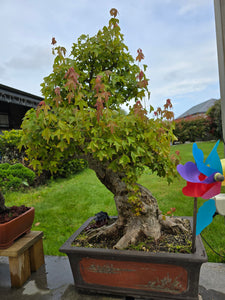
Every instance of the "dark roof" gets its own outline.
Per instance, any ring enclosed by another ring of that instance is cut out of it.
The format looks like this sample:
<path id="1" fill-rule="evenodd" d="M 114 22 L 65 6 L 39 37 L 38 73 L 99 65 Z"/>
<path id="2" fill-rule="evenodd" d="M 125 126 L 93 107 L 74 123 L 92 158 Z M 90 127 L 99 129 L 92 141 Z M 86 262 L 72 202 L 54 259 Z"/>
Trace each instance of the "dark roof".
<path id="1" fill-rule="evenodd" d="M 213 99 L 213 98 L 206 101 L 194 106 L 178 117 L 177 119 L 183 118 L 194 115 L 204 113 L 206 113 L 210 107 L 212 107 L 218 99 Z"/>
<path id="2" fill-rule="evenodd" d="M 0 101 L 11 103 L 28 107 L 32 107 L 36 108 L 39 103 L 39 102 L 43 100 L 43 98 L 26 92 L 7 86 L 0 84 Z"/>

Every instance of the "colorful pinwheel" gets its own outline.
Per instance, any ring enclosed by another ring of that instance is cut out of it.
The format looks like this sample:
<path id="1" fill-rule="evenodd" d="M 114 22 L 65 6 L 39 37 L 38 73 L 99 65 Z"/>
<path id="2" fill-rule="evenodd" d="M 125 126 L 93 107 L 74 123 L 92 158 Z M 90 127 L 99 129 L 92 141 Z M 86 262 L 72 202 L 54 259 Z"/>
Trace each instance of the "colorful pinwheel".
<path id="1" fill-rule="evenodd" d="M 184 165 L 178 165 L 177 169 L 180 175 L 187 181 L 187 185 L 182 189 L 183 194 L 187 196 L 194 197 L 195 201 L 195 208 L 197 205 L 197 197 L 200 197 L 204 199 L 210 199 L 200 207 L 197 216 L 197 225 L 196 222 L 196 215 L 195 210 L 193 219 L 194 226 L 193 230 L 194 236 L 200 234 L 202 230 L 206 227 L 212 222 L 216 209 L 215 200 L 210 198 L 215 196 L 220 193 L 222 181 L 224 181 L 222 164 L 218 155 L 217 150 L 220 141 L 218 141 L 205 161 L 204 160 L 204 155 L 202 150 L 198 148 L 196 143 L 193 144 L 193 150 L 192 150 L 195 161 L 195 163 L 191 162 L 188 162 Z"/>

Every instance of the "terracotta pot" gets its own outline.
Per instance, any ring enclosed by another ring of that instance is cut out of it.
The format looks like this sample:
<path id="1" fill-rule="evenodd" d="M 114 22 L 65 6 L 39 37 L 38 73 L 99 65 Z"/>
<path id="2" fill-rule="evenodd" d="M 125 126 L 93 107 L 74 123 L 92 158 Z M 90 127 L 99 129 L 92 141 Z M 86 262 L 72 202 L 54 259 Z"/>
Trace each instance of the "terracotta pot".
<path id="1" fill-rule="evenodd" d="M 199 274 L 202 263 L 207 262 L 207 256 L 202 242 L 200 236 L 197 236 L 196 243 L 196 251 L 194 254 L 166 253 L 153 253 L 129 250 L 119 250 L 76 247 L 71 245 L 74 240 L 93 219 L 93 217 L 87 220 L 65 243 L 60 249 L 60 251 L 67 254 L 70 262 L 76 288 L 89 292 L 126 296 L 156 299 L 179 299 L 198 300 L 198 294 Z"/>
<path id="2" fill-rule="evenodd" d="M 34 219 L 34 207 L 31 207 L 30 209 L 16 218 L 6 223 L 0 224 L 0 249 L 5 249 L 11 246 L 15 240 L 25 233 L 29 232 L 32 226 Z"/>

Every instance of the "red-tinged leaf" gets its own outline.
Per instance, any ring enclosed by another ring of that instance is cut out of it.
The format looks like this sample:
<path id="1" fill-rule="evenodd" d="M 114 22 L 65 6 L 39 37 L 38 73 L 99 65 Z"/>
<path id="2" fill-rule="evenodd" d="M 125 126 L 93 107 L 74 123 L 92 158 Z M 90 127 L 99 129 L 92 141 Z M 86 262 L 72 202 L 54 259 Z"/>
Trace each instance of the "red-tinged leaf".
<path id="1" fill-rule="evenodd" d="M 110 92 L 106 92 L 106 91 L 102 93 L 104 97 L 106 104 L 108 100 L 111 95 L 111 93 Z"/>
<path id="2" fill-rule="evenodd" d="M 110 15 L 114 17 L 116 17 L 118 13 L 118 10 L 114 8 L 113 7 L 110 11 Z"/>
<path id="3" fill-rule="evenodd" d="M 174 118 L 174 113 L 171 111 L 164 111 L 163 117 L 167 119 L 168 120 L 170 120 Z"/>
<path id="4" fill-rule="evenodd" d="M 41 106 L 45 106 L 46 105 L 45 101 L 40 101 L 38 105 Z"/>
<path id="5" fill-rule="evenodd" d="M 72 92 L 68 93 L 68 94 L 66 98 L 68 99 L 68 103 L 70 104 L 72 99 L 74 98 L 74 94 L 75 93 Z"/>
<path id="6" fill-rule="evenodd" d="M 77 85 L 76 82 L 75 82 L 71 79 L 70 78 L 64 86 L 65 86 L 66 88 L 67 86 L 70 91 L 74 89 L 75 91 L 77 89 Z"/>
<path id="7" fill-rule="evenodd" d="M 38 118 L 40 113 L 40 106 L 38 106 L 36 110 L 36 118 Z"/>
<path id="8" fill-rule="evenodd" d="M 69 79 L 68 80 L 67 84 L 65 84 L 66 87 L 67 85 L 70 90 L 74 88 L 75 90 L 79 84 L 78 80 L 79 74 L 75 72 L 74 68 L 72 66 L 66 73 L 64 77 L 65 78 Z"/>
<path id="9" fill-rule="evenodd" d="M 60 87 L 56 87 L 55 89 L 55 93 L 56 95 L 60 96 Z"/>
<path id="10" fill-rule="evenodd" d="M 171 108 L 170 109 L 172 108 L 172 104 L 170 99 L 168 99 L 167 98 L 166 103 L 164 106 L 165 109 Z"/>
<path id="11" fill-rule="evenodd" d="M 138 54 L 136 58 L 136 60 L 140 62 L 143 58 L 144 60 L 144 54 L 142 53 L 142 49 L 138 48 L 140 49 L 137 50 Z"/>
<path id="12" fill-rule="evenodd" d="M 111 122 L 106 126 L 110 128 L 111 134 L 113 134 L 115 130 L 115 127 L 119 127 L 118 126 L 115 122 Z"/>
<path id="13" fill-rule="evenodd" d="M 141 81 L 144 76 L 144 72 L 141 70 L 138 76 L 138 79 Z"/>
<path id="14" fill-rule="evenodd" d="M 145 88 L 148 84 L 148 80 L 143 80 L 137 83 L 137 84 L 139 88 Z"/>
<path id="15" fill-rule="evenodd" d="M 57 41 L 56 42 L 55 37 L 53 37 L 52 40 L 51 44 L 54 45 L 58 42 Z"/>
<path id="16" fill-rule="evenodd" d="M 57 102 L 56 103 L 57 108 L 58 107 L 62 100 L 60 95 L 55 95 L 57 96 L 53 98 L 53 101 Z"/>
<path id="17" fill-rule="evenodd" d="M 100 96 L 97 100 L 96 104 L 95 105 L 97 108 L 97 113 L 96 111 L 97 118 L 98 123 L 100 121 L 100 117 L 104 114 L 102 113 L 104 108 L 104 107 L 103 105 L 104 101 Z"/>
<path id="18" fill-rule="evenodd" d="M 104 91 L 105 90 L 105 86 L 102 82 L 101 80 L 102 76 L 98 75 L 97 76 L 95 82 L 95 83 L 94 90 L 95 88 L 97 95 L 100 91 Z"/>
<path id="19" fill-rule="evenodd" d="M 138 116 L 142 119 L 144 119 L 147 113 L 147 112 L 143 107 L 140 101 L 137 101 L 134 105 L 134 114 Z"/>

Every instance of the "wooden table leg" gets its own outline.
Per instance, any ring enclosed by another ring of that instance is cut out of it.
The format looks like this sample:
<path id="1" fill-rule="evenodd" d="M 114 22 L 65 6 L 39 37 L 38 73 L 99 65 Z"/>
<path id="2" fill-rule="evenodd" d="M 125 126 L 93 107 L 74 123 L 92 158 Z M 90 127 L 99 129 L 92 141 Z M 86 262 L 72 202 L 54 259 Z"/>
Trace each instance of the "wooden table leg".
<path id="1" fill-rule="evenodd" d="M 21 287 L 25 281 L 29 278 L 31 274 L 30 261 L 29 249 L 17 257 L 9 257 L 9 263 L 11 282 L 11 286 L 14 287 Z"/>
<path id="2" fill-rule="evenodd" d="M 41 265 L 42 266 L 44 263 L 44 258 L 43 245 L 43 241 L 44 240 L 40 239 L 29 249 L 30 251 L 30 262 L 31 272 L 37 271 Z"/>

